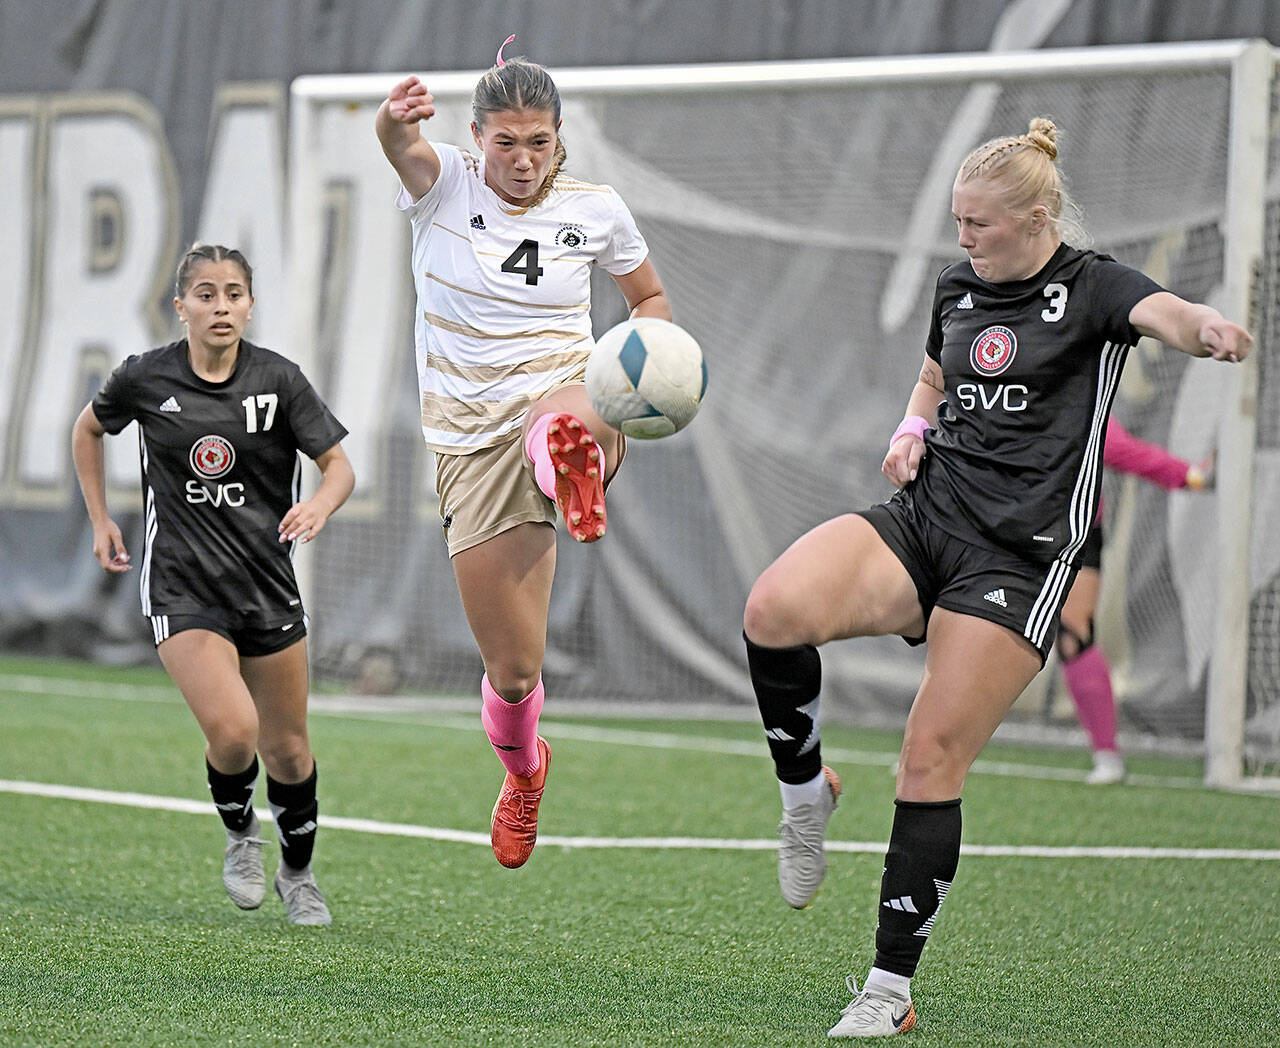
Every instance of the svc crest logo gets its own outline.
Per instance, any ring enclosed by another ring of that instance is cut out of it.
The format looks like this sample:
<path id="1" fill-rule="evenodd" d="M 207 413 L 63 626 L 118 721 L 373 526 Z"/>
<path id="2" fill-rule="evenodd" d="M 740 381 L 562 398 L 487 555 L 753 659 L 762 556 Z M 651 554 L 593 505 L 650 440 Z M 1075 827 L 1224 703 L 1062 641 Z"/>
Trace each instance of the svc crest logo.
<path id="1" fill-rule="evenodd" d="M 993 376 L 1001 374 L 1011 365 L 1016 354 L 1017 342 L 1014 332 L 1006 326 L 995 325 L 985 329 L 975 339 L 971 347 L 971 365 L 977 374 L 985 376 Z"/>
<path id="2" fill-rule="evenodd" d="M 235 456 L 234 447 L 220 435 L 207 435 L 194 442 L 189 455 L 189 462 L 194 472 L 203 477 L 213 479 L 225 474 L 234 466 Z"/>

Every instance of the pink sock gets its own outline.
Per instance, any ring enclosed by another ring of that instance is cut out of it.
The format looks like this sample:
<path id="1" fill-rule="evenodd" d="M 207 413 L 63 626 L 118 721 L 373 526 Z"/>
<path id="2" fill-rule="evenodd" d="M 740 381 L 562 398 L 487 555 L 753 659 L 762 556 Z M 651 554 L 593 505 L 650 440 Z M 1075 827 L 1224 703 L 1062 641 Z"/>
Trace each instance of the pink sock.
<path id="1" fill-rule="evenodd" d="M 523 778 L 533 775 L 539 767 L 539 755 L 536 740 L 538 720 L 544 701 L 544 688 L 541 679 L 530 693 L 516 703 L 510 703 L 502 699 L 492 686 L 486 674 L 482 678 L 482 723 L 498 757 L 508 771 Z"/>
<path id="2" fill-rule="evenodd" d="M 560 414 L 555 412 L 547 412 L 537 418 L 531 425 L 525 441 L 526 453 L 533 465 L 535 480 L 539 488 L 548 498 L 556 499 L 556 472 L 549 453 L 547 431 L 551 423 Z M 598 442 L 594 442 L 599 452 L 599 467 L 603 476 L 606 464 L 604 453 Z"/>
<path id="3" fill-rule="evenodd" d="M 526 453 L 533 464 L 535 480 L 540 490 L 549 498 L 555 499 L 555 470 L 548 450 L 547 429 L 556 414 L 549 412 L 538 417 L 531 426 L 527 435 L 525 445 Z"/>
<path id="4" fill-rule="evenodd" d="M 1064 678 L 1077 710 L 1079 721 L 1089 737 L 1093 749 L 1115 751 L 1117 747 L 1116 732 L 1116 710 L 1107 661 L 1100 648 L 1095 645 L 1090 647 L 1073 660 L 1062 665 Z"/>

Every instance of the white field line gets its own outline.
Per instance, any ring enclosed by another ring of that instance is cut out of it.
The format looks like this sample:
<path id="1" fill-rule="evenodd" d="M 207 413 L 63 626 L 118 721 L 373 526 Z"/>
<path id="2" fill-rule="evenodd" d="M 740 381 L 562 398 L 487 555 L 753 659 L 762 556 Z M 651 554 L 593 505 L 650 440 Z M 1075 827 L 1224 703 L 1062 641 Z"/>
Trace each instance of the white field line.
<path id="1" fill-rule="evenodd" d="M 308 702 L 312 715 L 416 725 L 472 732 L 481 730 L 477 700 L 458 698 L 363 697 L 335 695 L 312 695 Z M 765 742 L 682 735 L 670 732 L 630 730 L 565 723 L 549 716 L 540 723 L 543 736 L 614 745 L 703 752 L 766 759 L 770 756 Z M 0 674 L 0 689 L 65 697 L 140 702 L 174 703 L 182 700 L 176 689 L 166 686 L 126 685 L 70 679 Z M 1088 771 L 1034 764 L 979 759 L 971 766 L 971 774 L 1082 783 Z M 897 754 L 823 746 L 823 754 L 831 763 L 896 769 Z M 1164 788 L 1203 788 L 1203 783 L 1195 777 L 1130 774 L 1125 780 L 1129 785 Z"/>
<path id="2" fill-rule="evenodd" d="M 1052 858 L 1160 859 L 1280 861 L 1280 850 L 1171 848 L 1102 846 L 962 845 L 962 855 L 974 856 Z M 0 792 L 209 816 L 214 813 L 209 801 L 0 779 Z M 539 844 L 574 849 L 610 849 L 776 851 L 777 839 L 696 838 L 692 837 L 577 837 L 554 835 L 539 835 Z M 365 819 L 323 816 L 322 828 L 468 844 L 490 847 L 490 834 Z M 887 845 L 882 842 L 827 841 L 827 852 L 883 855 Z M 265 822 L 272 819 L 270 811 L 258 813 Z"/>

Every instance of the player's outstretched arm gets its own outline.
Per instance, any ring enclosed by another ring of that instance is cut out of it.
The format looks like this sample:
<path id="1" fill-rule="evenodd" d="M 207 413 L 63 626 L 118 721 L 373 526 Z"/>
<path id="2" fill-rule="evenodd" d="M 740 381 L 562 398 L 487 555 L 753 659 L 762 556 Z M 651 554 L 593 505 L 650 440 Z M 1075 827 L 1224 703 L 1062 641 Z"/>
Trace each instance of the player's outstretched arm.
<path id="1" fill-rule="evenodd" d="M 903 422 L 890 440 L 890 445 L 882 466 L 882 472 L 896 487 L 901 488 L 916 478 L 920 462 L 927 451 L 923 437 L 924 431 L 936 424 L 938 407 L 945 398 L 945 384 L 940 365 L 927 355 L 919 377 L 909 398 Z"/>
<path id="2" fill-rule="evenodd" d="M 1189 302 L 1169 292 L 1159 292 L 1148 296 L 1135 304 L 1129 315 L 1130 323 L 1143 335 L 1156 338 L 1190 355 L 1238 363 L 1247 357 L 1253 346 L 1253 338 L 1244 328 L 1226 319 L 1212 306 Z"/>
<path id="3" fill-rule="evenodd" d="M 313 540 L 324 527 L 329 517 L 346 501 L 354 487 L 354 472 L 340 442 L 314 459 L 322 475 L 321 483 L 313 496 L 292 506 L 278 525 L 279 541 L 292 541 L 300 538 L 304 543 Z"/>
<path id="4" fill-rule="evenodd" d="M 626 300 L 631 318 L 650 317 L 671 321 L 672 315 L 670 304 L 658 274 L 650 259 L 646 258 L 637 268 L 629 273 L 614 276 L 615 281 Z"/>
<path id="5" fill-rule="evenodd" d="M 418 123 L 431 118 L 435 112 L 433 97 L 417 76 L 410 76 L 393 86 L 378 110 L 375 124 L 376 132 L 384 152 L 405 188 L 416 201 L 429 191 L 439 176 L 441 167 L 438 155 L 421 133 Z"/>
<path id="6" fill-rule="evenodd" d="M 105 432 L 90 404 L 85 407 L 74 424 L 72 434 L 72 450 L 74 466 L 93 529 L 93 552 L 103 569 L 110 573 L 124 573 L 132 568 L 119 528 L 109 515 L 105 495 L 105 472 L 103 439 Z"/>

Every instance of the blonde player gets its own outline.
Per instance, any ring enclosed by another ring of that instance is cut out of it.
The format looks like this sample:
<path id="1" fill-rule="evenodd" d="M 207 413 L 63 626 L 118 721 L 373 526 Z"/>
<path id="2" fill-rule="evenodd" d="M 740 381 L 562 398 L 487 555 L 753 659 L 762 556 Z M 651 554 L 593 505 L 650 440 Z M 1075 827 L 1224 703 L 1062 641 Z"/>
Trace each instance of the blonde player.
<path id="1" fill-rule="evenodd" d="M 479 80 L 473 95 L 471 128 L 478 154 L 424 138 L 417 125 L 435 115 L 434 99 L 416 76 L 397 83 L 379 109 L 375 125 L 382 149 L 403 183 L 397 203 L 412 225 L 412 261 L 417 298 L 415 336 L 424 438 L 436 455 L 437 490 L 446 539 L 463 605 L 486 670 L 481 682 L 483 727 L 507 772 L 491 820 L 493 850 L 500 864 L 514 869 L 527 861 L 536 840 L 538 811 L 551 753 L 536 729 L 545 694 L 541 674 L 556 553 L 553 523 L 557 504 L 574 539 L 588 543 L 604 536 L 606 524 L 604 492 L 624 453 L 623 438 L 592 411 L 581 381 L 592 345 L 589 270 L 597 263 L 615 279 L 634 317 L 671 318 L 668 300 L 629 210 L 613 189 L 565 176 L 559 91 L 544 68 L 521 58 L 504 62 L 500 48 L 496 64 Z"/>

